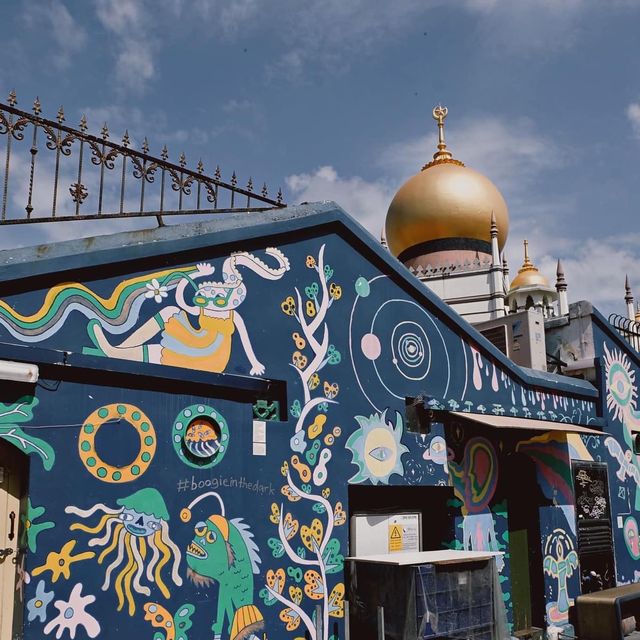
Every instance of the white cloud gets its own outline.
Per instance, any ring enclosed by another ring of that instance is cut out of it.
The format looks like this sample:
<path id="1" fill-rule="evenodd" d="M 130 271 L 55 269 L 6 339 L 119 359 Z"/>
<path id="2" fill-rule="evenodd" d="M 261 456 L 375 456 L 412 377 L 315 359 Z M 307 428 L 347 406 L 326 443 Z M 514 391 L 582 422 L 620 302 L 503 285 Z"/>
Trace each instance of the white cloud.
<path id="1" fill-rule="evenodd" d="M 454 155 L 491 178 L 505 194 L 511 209 L 511 233 L 506 248 L 512 278 L 523 261 L 522 239 L 529 239 L 531 258 L 553 285 L 557 258 L 562 260 L 569 286 L 570 300 L 590 299 L 603 313 L 624 312 L 623 297 L 624 274 L 628 273 L 633 282 L 637 282 L 637 295 L 640 302 L 640 234 L 602 238 L 578 239 L 559 223 L 576 209 L 571 194 L 554 197 L 539 189 L 537 183 L 546 171 L 555 169 L 568 159 L 568 153 L 555 142 L 541 134 L 527 120 L 503 121 L 490 117 L 466 121 L 455 127 L 455 140 L 447 140 Z M 333 199 L 378 238 L 392 197 L 402 181 L 419 170 L 426 161 L 430 160 L 436 145 L 436 136 L 426 136 L 418 140 L 393 145 L 379 154 L 385 174 L 376 180 L 366 180 L 357 176 L 341 176 L 332 165 L 286 177 L 286 183 L 294 202 Z"/>
<path id="2" fill-rule="evenodd" d="M 143 90 L 148 82 L 156 76 L 154 59 L 160 45 L 154 36 L 155 17 L 157 9 L 153 6 L 137 0 L 95 0 L 97 18 L 105 29 L 114 36 L 113 49 L 115 56 L 115 77 L 120 87 L 132 90 Z"/>
<path id="3" fill-rule="evenodd" d="M 446 131 L 446 141 L 450 151 L 467 165 L 487 175 L 503 191 L 519 191 L 547 169 L 557 167 L 563 163 L 567 152 L 554 141 L 537 131 L 531 121 L 526 119 L 509 120 L 492 116 L 487 116 L 456 122 L 455 126 Z M 437 147 L 436 133 L 392 145 L 381 153 L 381 166 L 387 166 L 404 179 L 417 172 L 432 156 Z"/>
<path id="4" fill-rule="evenodd" d="M 574 45 L 579 36 L 583 18 L 587 10 L 598 7 L 583 0 L 466 0 L 464 4 L 467 9 L 478 17 L 478 30 L 484 45 L 504 55 L 505 48 L 515 52 L 544 54 L 558 50 L 569 48 Z"/>
<path id="5" fill-rule="evenodd" d="M 629 104 L 626 110 L 626 114 L 629 121 L 632 127 L 635 136 L 640 138 L 640 103 L 637 102 Z"/>
<path id="6" fill-rule="evenodd" d="M 296 0 L 271 0 L 268 5 L 257 0 L 94 0 L 97 16 L 104 28 L 116 37 L 117 79 L 124 88 L 141 87 L 157 76 L 157 54 L 162 47 L 179 38 L 213 38 L 227 42 L 256 41 L 265 38 L 276 45 L 263 62 L 267 82 L 280 77 L 291 82 L 306 81 L 310 74 L 327 73 L 334 75 L 345 72 L 357 60 L 379 51 L 381 47 L 405 37 L 417 24 L 435 28 L 439 18 L 438 9 L 456 10 L 476 20 L 482 47 L 491 47 L 504 56 L 505 51 L 546 53 L 572 46 L 578 38 L 585 14 L 594 7 L 584 0 L 466 0 L 456 3 L 439 0 L 403 0 L 399 2 L 384 0 L 324 0 L 320 2 L 300 2 Z M 623 6 L 627 0 L 616 0 L 616 6 Z"/>
<path id="7" fill-rule="evenodd" d="M 87 43 L 87 32 L 76 20 L 65 5 L 58 0 L 53 0 L 49 2 L 34 2 L 26 3 L 23 16 L 28 27 L 38 29 L 40 33 L 45 33 L 53 39 L 54 48 L 47 58 L 59 69 L 67 69 L 71 63 L 73 56 L 80 53 Z"/>
<path id="8" fill-rule="evenodd" d="M 290 175 L 285 180 L 295 202 L 311 202 L 323 200 L 334 200 L 376 237 L 380 238 L 381 233 L 388 206 L 393 194 L 393 189 L 383 181 L 377 182 L 369 182 L 357 176 L 353 176 L 346 178 L 340 177 L 332 166 L 323 166 L 310 173 Z"/>
<path id="9" fill-rule="evenodd" d="M 79 110 L 86 115 L 89 123 L 89 131 L 97 136 L 105 122 L 108 126 L 111 141 L 119 143 L 125 130 L 129 133 L 132 148 L 139 148 L 144 138 L 147 136 L 151 155 L 159 156 L 163 145 L 180 144 L 205 144 L 209 141 L 210 133 L 198 127 L 171 129 L 170 124 L 164 111 L 160 109 L 145 111 L 139 108 L 118 104 L 112 104 L 99 107 L 92 107 L 88 106 Z M 176 161 L 181 148 L 170 149 L 174 161 Z"/>
<path id="10" fill-rule="evenodd" d="M 143 86 L 151 79 L 155 76 L 155 69 L 152 50 L 148 42 L 136 42 L 128 40 L 122 43 L 123 47 L 117 56 L 116 63 L 116 79 L 125 86 L 133 88 Z"/>
<path id="11" fill-rule="evenodd" d="M 455 156 L 490 178 L 504 194 L 511 211 L 512 236 L 532 231 L 531 219 L 541 229 L 552 228 L 559 213 L 569 214 L 573 208 L 573 200 L 565 195 L 560 199 L 554 198 L 537 188 L 537 182 L 545 172 L 558 167 L 566 160 L 567 153 L 558 144 L 537 131 L 531 122 L 524 119 L 505 121 L 492 116 L 470 119 L 455 125 L 455 139 L 446 139 Z M 376 179 L 368 180 L 358 176 L 342 176 L 331 166 L 321 167 L 311 172 L 304 172 L 286 177 L 286 183 L 295 201 L 334 200 L 379 238 L 387 210 L 393 196 L 402 183 L 431 159 L 438 142 L 434 134 L 391 145 L 379 153 L 379 165 L 382 175 Z"/>
<path id="12" fill-rule="evenodd" d="M 625 276 L 627 273 L 638 302 L 640 300 L 640 232 L 623 236 L 610 236 L 603 238 L 590 238 L 578 241 L 573 238 L 564 238 L 552 241 L 559 249 L 555 256 L 545 253 L 535 262 L 554 284 L 557 257 L 561 258 L 569 288 L 568 292 L 570 301 L 585 300 L 591 301 L 605 316 L 611 313 L 625 314 L 624 291 Z M 565 245 L 564 249 L 560 249 L 561 244 Z"/>

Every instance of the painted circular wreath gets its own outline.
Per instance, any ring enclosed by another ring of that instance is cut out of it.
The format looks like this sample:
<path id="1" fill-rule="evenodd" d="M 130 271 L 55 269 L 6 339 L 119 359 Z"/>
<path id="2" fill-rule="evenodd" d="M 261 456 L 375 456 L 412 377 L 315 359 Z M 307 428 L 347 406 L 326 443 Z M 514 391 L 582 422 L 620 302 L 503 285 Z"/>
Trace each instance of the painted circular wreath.
<path id="1" fill-rule="evenodd" d="M 93 476 L 102 481 L 112 483 L 121 483 L 133 481 L 143 475 L 148 468 L 155 454 L 157 441 L 154 427 L 148 417 L 138 408 L 133 405 L 121 403 L 115 403 L 100 407 L 87 417 L 81 429 L 78 444 L 78 449 L 80 458 L 85 467 Z M 131 463 L 122 467 L 111 465 L 102 460 L 96 451 L 95 438 L 100 428 L 107 422 L 114 419 L 125 420 L 133 426 L 139 438 L 139 449 L 137 455 Z"/>
<path id="2" fill-rule="evenodd" d="M 210 468 L 220 463 L 226 452 L 229 442 L 229 430 L 227 422 L 221 414 L 212 407 L 202 404 L 195 404 L 187 407 L 181 411 L 174 422 L 172 434 L 174 450 L 180 459 L 188 465 L 197 468 Z"/>

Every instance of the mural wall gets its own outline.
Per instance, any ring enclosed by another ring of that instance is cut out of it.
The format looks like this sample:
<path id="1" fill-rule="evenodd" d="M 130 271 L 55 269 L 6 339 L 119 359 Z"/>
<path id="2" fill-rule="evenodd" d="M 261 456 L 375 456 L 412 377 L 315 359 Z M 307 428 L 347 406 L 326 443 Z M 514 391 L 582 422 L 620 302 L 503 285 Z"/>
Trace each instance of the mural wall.
<path id="1" fill-rule="evenodd" d="M 407 431 L 405 400 L 421 396 L 431 407 L 588 423 L 596 416 L 593 403 L 543 388 L 529 389 L 452 326 L 440 320 L 336 235 L 262 249 L 252 249 L 157 271 L 91 280 L 70 283 L 0 299 L 0 340 L 81 352 L 93 356 L 284 380 L 287 385 L 287 421 L 266 423 L 266 451 L 254 447 L 252 405 L 195 396 L 181 388 L 169 393 L 118 387 L 108 377 L 79 383 L 44 381 L 33 396 L 0 398 L 0 436 L 31 457 L 29 497 L 22 519 L 24 549 L 17 588 L 28 615 L 23 637 L 115 638 L 119 635 L 157 640 L 222 639 L 309 637 L 316 640 L 342 637 L 345 592 L 343 566 L 347 553 L 348 483 L 430 485 L 453 484 L 461 507 L 460 544 L 465 548 L 505 549 L 505 512 L 494 498 L 497 469 L 495 444 L 480 436 L 457 444 L 460 453 L 450 457 L 444 431 L 436 425 L 428 436 Z M 557 581 L 558 604 L 564 603 L 561 575 L 570 561 L 550 542 L 549 577 Z M 505 568 L 505 596 L 508 600 L 508 572 Z"/>
<path id="2" fill-rule="evenodd" d="M 609 500 L 614 540 L 617 581 L 622 584 L 640 580 L 638 536 L 638 522 L 640 518 L 640 458 L 633 451 L 633 433 L 640 431 L 640 414 L 637 403 L 638 394 L 637 381 L 640 369 L 637 357 L 632 350 L 616 337 L 610 336 L 598 328 L 594 333 L 596 350 L 603 364 L 601 368 L 603 393 L 607 412 L 607 436 L 599 439 L 583 439 L 589 457 L 598 462 L 606 462 L 608 466 Z"/>

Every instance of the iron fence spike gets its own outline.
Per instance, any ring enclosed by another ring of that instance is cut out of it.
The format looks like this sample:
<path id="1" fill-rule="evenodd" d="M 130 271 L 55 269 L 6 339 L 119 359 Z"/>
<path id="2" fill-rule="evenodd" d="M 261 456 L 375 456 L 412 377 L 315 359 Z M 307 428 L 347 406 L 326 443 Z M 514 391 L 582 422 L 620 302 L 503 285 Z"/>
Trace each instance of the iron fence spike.
<path id="1" fill-rule="evenodd" d="M 17 98 L 15 89 L 12 89 L 9 94 L 8 99 L 8 104 L 13 107 L 17 104 Z"/>
<path id="2" fill-rule="evenodd" d="M 60 124 L 65 121 L 64 110 L 63 106 L 61 105 L 58 111 L 57 116 L 57 120 Z"/>
<path id="3" fill-rule="evenodd" d="M 83 114 L 80 121 L 79 126 L 80 130 L 84 133 L 87 129 L 88 128 L 86 116 L 87 115 Z"/>
<path id="4" fill-rule="evenodd" d="M 109 133 L 108 126 L 106 122 L 104 122 L 101 132 L 101 136 L 103 140 L 107 140 L 109 137 Z"/>
<path id="5" fill-rule="evenodd" d="M 38 116 L 41 112 L 41 104 L 38 96 L 36 96 L 36 97 L 33 104 L 32 109 L 35 115 Z"/>

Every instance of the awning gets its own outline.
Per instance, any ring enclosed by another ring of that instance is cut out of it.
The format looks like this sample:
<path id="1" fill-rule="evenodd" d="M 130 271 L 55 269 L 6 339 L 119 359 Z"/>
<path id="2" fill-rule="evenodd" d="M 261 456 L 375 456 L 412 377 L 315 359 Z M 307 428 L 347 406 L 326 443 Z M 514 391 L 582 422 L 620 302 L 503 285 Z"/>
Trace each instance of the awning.
<path id="1" fill-rule="evenodd" d="M 460 412 L 452 411 L 448 414 L 461 418 L 467 419 L 486 426 L 504 429 L 522 429 L 540 431 L 550 431 L 570 433 L 582 433 L 594 435 L 606 435 L 601 431 L 580 425 L 576 425 L 568 422 L 557 422 L 516 417 L 502 416 L 490 414 L 483 414 L 467 412 Z"/>

